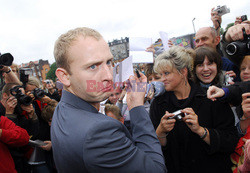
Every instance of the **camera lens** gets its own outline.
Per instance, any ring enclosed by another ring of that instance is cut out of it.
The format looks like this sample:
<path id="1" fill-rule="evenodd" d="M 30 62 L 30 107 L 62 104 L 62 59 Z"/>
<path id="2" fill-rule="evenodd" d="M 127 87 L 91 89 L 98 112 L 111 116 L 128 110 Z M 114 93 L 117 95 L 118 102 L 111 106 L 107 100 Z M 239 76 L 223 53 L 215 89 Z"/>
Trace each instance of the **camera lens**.
<path id="1" fill-rule="evenodd" d="M 227 45 L 226 50 L 226 51 L 228 55 L 232 55 L 236 54 L 237 50 L 237 46 L 235 44 L 231 43 Z"/>
<path id="2" fill-rule="evenodd" d="M 19 98 L 20 103 L 27 106 L 31 104 L 32 102 L 32 98 L 26 95 L 23 95 L 23 96 Z"/>
<path id="3" fill-rule="evenodd" d="M 5 53 L 7 54 L 2 54 L 0 57 L 0 64 L 3 65 L 7 66 L 11 66 L 12 63 L 14 59 L 12 55 L 9 53 Z"/>

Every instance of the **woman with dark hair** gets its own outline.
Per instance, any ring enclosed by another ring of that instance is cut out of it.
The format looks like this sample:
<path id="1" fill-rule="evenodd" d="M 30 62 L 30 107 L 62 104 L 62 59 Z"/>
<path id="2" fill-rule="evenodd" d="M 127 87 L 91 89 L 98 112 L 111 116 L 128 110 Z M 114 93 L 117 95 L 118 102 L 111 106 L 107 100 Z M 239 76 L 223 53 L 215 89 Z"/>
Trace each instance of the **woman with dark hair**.
<path id="1" fill-rule="evenodd" d="M 161 80 L 164 84 L 166 90 L 164 94 L 155 98 L 150 107 L 150 116 L 160 142 L 163 147 L 163 151 L 166 161 L 166 165 L 169 173 L 173 172 L 178 173 L 192 172 L 196 173 L 205 172 L 209 173 L 214 172 L 221 172 L 219 173 L 231 172 L 231 167 L 230 154 L 233 152 L 238 140 L 236 127 L 234 125 L 234 116 L 229 104 L 217 101 L 214 102 L 206 98 L 206 93 L 197 85 L 190 80 L 193 66 L 192 60 L 195 56 L 195 51 L 176 46 L 169 49 L 169 50 L 161 54 L 155 59 L 154 70 L 161 75 Z M 179 110 L 179 114 L 175 114 L 173 113 Z"/>
<path id="2" fill-rule="evenodd" d="M 219 86 L 217 87 L 222 87 L 224 82 L 224 75 L 221 69 L 222 69 L 222 62 L 220 54 L 215 50 L 209 47 L 200 47 L 195 50 L 196 54 L 196 56 L 193 60 L 194 66 L 193 70 L 194 82 L 202 87 L 207 89 L 209 86 L 214 85 Z"/>

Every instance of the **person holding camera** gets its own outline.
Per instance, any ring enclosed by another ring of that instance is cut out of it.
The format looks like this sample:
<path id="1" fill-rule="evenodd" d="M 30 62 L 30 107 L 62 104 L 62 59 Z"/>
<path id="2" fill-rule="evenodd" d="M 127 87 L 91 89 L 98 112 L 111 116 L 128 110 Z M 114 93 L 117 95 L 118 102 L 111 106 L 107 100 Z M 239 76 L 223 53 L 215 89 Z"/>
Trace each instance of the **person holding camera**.
<path id="1" fill-rule="evenodd" d="M 250 124 L 250 118 L 249 120 L 250 116 L 249 112 L 248 114 L 244 114 L 248 116 L 244 116 L 243 108 L 249 106 L 246 106 L 250 100 L 250 99 L 245 96 L 243 101 L 243 99 L 242 94 L 246 93 L 250 94 L 250 83 L 249 85 L 250 79 L 250 55 L 246 55 L 242 61 L 240 65 L 241 72 L 240 74 L 242 83 L 240 83 L 236 82 L 233 86 L 229 87 L 224 87 L 221 89 L 214 86 L 210 88 L 209 89 L 207 93 L 209 99 L 214 100 L 219 97 L 223 97 L 222 100 L 226 100 L 227 101 L 231 104 L 238 107 L 236 107 L 236 112 L 238 116 L 238 121 L 236 125 L 240 136 L 246 135 L 245 134 L 247 129 Z M 240 121 L 242 120 L 247 120 L 245 121 Z M 249 101 L 244 101 L 244 100 L 248 100 Z"/>
<path id="2" fill-rule="evenodd" d="M 45 107 L 52 99 L 47 96 L 46 95 L 45 91 L 40 88 L 40 82 L 37 78 L 33 76 L 29 76 L 26 84 L 25 87 L 26 94 L 30 96 L 33 100 L 33 102 L 32 103 L 35 109 L 35 111 L 38 117 L 39 123 L 39 133 L 37 139 L 41 140 L 42 141 L 50 141 L 50 127 L 48 123 L 42 116 L 42 112 Z M 52 158 L 52 154 L 50 153 L 53 151 L 41 150 L 45 155 L 45 164 L 35 165 L 32 166 L 33 172 L 40 172 L 38 171 L 47 172 L 51 172 L 53 169 L 51 162 Z"/>
<path id="3" fill-rule="evenodd" d="M 12 70 L 10 66 L 11 66 L 14 59 L 12 55 L 10 53 L 2 54 L 0 52 L 0 61 L 1 59 L 3 64 L 0 64 L 0 75 L 1 79 L 0 90 L 1 91 L 6 83 L 18 83 L 19 85 L 23 85 L 22 84 L 19 79 L 17 75 Z"/>
<path id="4" fill-rule="evenodd" d="M 29 97 L 25 95 L 25 92 L 23 88 L 16 83 L 9 83 L 4 86 L 4 87 L 2 91 L 2 96 L 1 103 L 4 107 L 6 111 L 6 112 L 5 116 L 12 120 L 14 123 L 18 125 L 27 130 L 30 136 L 36 137 L 38 132 L 38 119 L 34 109 L 31 102 L 31 98 L 29 99 L 27 98 Z M 20 86 L 16 89 L 19 91 L 23 94 L 24 99 L 23 101 L 22 98 L 16 95 L 12 95 L 12 89 L 13 89 L 18 86 Z M 28 102 L 24 103 L 24 101 L 25 99 Z"/>
<path id="5" fill-rule="evenodd" d="M 41 113 L 43 109 L 47 104 L 47 103 L 51 101 L 52 99 L 47 96 L 46 95 L 45 91 L 40 88 L 40 82 L 37 78 L 33 76 L 29 76 L 28 81 L 26 84 L 25 89 L 27 95 L 31 97 L 33 101 L 32 102 L 33 106 L 35 109 L 35 113 L 37 114 L 39 122 L 39 129 L 40 127 L 39 134 L 39 139 L 44 141 L 45 140 L 50 139 L 50 128 L 48 124 L 42 117 Z"/>
<path id="6" fill-rule="evenodd" d="M 241 62 L 245 55 L 250 54 L 250 21 L 248 20 L 244 21 L 240 23 L 240 22 L 241 20 L 239 22 L 235 22 L 240 24 L 238 24 L 235 25 L 230 27 L 223 35 L 221 43 L 222 43 L 222 48 L 224 55 L 226 55 L 228 59 L 229 59 L 235 64 L 239 67 L 240 67 Z"/>
<path id="7" fill-rule="evenodd" d="M 220 35 L 220 32 L 222 20 L 221 14 L 220 16 L 217 9 L 216 11 L 215 8 L 212 8 L 211 13 L 211 19 L 213 23 L 213 25 L 217 32 L 217 35 Z"/>
<path id="8" fill-rule="evenodd" d="M 27 99 L 28 96 L 26 96 L 23 88 L 16 83 L 6 83 L 2 91 L 2 93 L 1 106 L 5 109 L 6 113 L 5 116 L 12 121 L 17 125 L 26 130 L 31 138 L 32 139 L 36 139 L 38 134 L 39 128 L 39 123 L 32 104 L 31 102 L 31 98 Z M 14 161 L 16 170 L 20 173 L 29 172 L 30 170 L 26 156 L 26 154 L 30 149 L 26 146 L 24 147 L 13 147 L 9 148 Z M 17 94 L 11 94 L 15 92 L 16 93 L 22 93 L 22 96 Z M 26 100 L 29 102 L 24 102 Z"/>
<path id="9" fill-rule="evenodd" d="M 13 63 L 12 64 L 10 67 L 13 72 L 18 78 L 19 80 L 19 68 L 17 64 Z"/>
<path id="10" fill-rule="evenodd" d="M 3 173 L 16 173 L 17 171 L 15 167 L 15 164 L 11 155 L 8 147 L 19 147 L 27 145 L 29 141 L 29 135 L 26 130 L 18 126 L 6 117 L 5 116 L 5 108 L 1 103 L 0 106 L 0 157 L 1 158 L 0 165 L 0 171 Z M 5 79 L 5 82 L 2 80 L 0 89 L 2 91 L 3 86 L 7 83 L 16 82 L 19 84 L 21 84 L 16 75 L 14 74 L 9 66 L 12 64 L 13 58 L 11 54 L 3 54 L 2 56 L 0 52 L 0 59 L 8 60 L 11 61 L 6 63 L 8 64 L 1 64 L 0 72 L 1 78 L 1 80 L 5 76 L 4 81 Z M 12 110 L 13 109 L 13 105 L 15 105 L 16 99 L 12 98 L 10 106 Z"/>
<path id="11" fill-rule="evenodd" d="M 233 152 L 238 140 L 237 131 L 234 125 L 234 115 L 228 103 L 214 102 L 206 98 L 206 94 L 202 89 L 202 88 L 191 81 L 192 71 L 193 65 L 192 61 L 195 56 L 194 50 L 185 48 L 178 46 L 174 46 L 167 51 L 161 54 L 155 59 L 154 70 L 162 76 L 160 80 L 164 83 L 166 92 L 164 94 L 155 98 L 150 108 L 150 116 L 158 137 L 163 149 L 166 165 L 169 172 L 179 173 L 190 172 L 205 172 L 209 173 L 214 172 L 231 172 L 230 162 L 230 154 Z"/>
<path id="12" fill-rule="evenodd" d="M 57 89 L 56 89 L 54 84 L 52 80 L 48 79 L 43 82 L 45 87 L 46 90 L 47 88 L 48 92 L 45 94 L 50 98 L 56 100 L 58 102 L 59 102 L 61 97 L 58 92 Z"/>

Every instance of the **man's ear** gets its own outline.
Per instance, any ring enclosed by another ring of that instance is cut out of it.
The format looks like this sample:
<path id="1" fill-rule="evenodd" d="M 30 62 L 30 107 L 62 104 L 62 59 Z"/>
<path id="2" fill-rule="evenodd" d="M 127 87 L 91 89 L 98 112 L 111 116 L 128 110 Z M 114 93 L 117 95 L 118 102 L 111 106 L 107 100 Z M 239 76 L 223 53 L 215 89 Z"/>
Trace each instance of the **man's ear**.
<path id="1" fill-rule="evenodd" d="M 219 44 L 221 39 L 220 36 L 216 36 L 215 38 L 215 42 L 217 46 Z"/>
<path id="2" fill-rule="evenodd" d="M 57 68 L 56 73 L 56 75 L 60 82 L 62 82 L 64 86 L 69 87 L 70 85 L 70 79 L 69 81 L 70 75 L 69 74 L 65 69 L 61 68 Z"/>

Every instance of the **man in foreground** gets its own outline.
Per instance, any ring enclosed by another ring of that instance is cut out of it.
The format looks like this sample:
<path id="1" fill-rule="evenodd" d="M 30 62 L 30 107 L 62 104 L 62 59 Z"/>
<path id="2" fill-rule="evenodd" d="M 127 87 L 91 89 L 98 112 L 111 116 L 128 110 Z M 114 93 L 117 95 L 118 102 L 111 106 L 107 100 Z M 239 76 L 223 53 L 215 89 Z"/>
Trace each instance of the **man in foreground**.
<path id="1" fill-rule="evenodd" d="M 64 84 L 64 88 L 61 99 L 54 113 L 51 130 L 52 147 L 56 166 L 59 172 L 165 172 L 166 170 L 160 145 L 155 133 L 153 126 L 147 112 L 143 106 L 145 91 L 138 86 L 140 82 L 147 83 L 146 77 L 141 73 L 140 81 L 137 77 L 130 76 L 130 84 L 133 90 L 127 94 L 127 102 L 130 112 L 131 118 L 132 136 L 123 124 L 112 118 L 102 114 L 97 111 L 100 102 L 106 99 L 110 96 L 113 87 L 112 82 L 113 77 L 112 62 L 113 57 L 107 44 L 98 32 L 89 28 L 77 28 L 68 32 L 59 37 L 55 44 L 54 54 L 58 68 L 56 74 L 59 80 Z"/>

